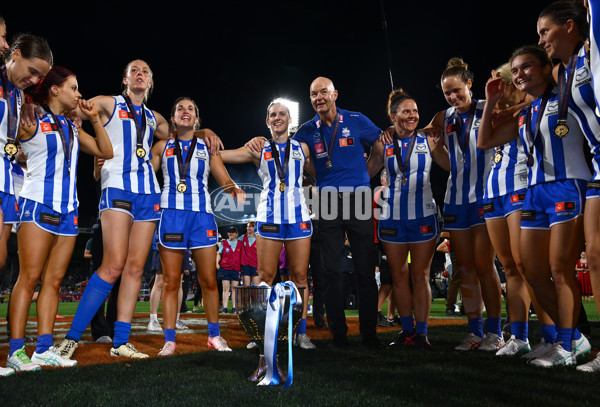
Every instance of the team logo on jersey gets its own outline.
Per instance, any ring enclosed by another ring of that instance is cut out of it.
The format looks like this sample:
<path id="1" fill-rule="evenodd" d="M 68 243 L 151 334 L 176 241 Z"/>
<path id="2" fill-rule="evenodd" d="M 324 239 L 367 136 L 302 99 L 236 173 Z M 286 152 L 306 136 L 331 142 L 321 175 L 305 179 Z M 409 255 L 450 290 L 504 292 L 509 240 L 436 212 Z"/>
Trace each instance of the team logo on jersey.
<path id="1" fill-rule="evenodd" d="M 216 236 L 216 231 L 214 230 L 207 230 L 207 237 L 211 238 Z"/>
<path id="2" fill-rule="evenodd" d="M 196 150 L 195 153 L 195 158 L 198 159 L 205 160 L 207 159 L 207 155 L 205 150 L 203 149 L 199 150 Z"/>
<path id="3" fill-rule="evenodd" d="M 558 102 L 556 99 L 555 101 L 550 102 L 549 101 L 546 109 L 547 115 L 548 116 L 558 114 Z"/>
<path id="4" fill-rule="evenodd" d="M 345 138 L 350 136 L 351 134 L 350 130 L 347 128 L 343 128 L 342 131 L 342 137 L 346 137 Z"/>
<path id="5" fill-rule="evenodd" d="M 427 148 L 425 144 L 426 143 L 417 143 L 415 147 L 415 152 L 419 154 L 427 153 Z"/>
<path id="6" fill-rule="evenodd" d="M 394 153 L 393 148 L 387 148 L 385 152 L 385 156 L 388 157 L 390 157 L 394 155 Z"/>
<path id="7" fill-rule="evenodd" d="M 569 202 L 560 202 L 555 204 L 555 212 L 571 211 L 575 210 L 576 207 L 575 202 L 571 201 Z"/>
<path id="8" fill-rule="evenodd" d="M 301 160 L 302 158 L 302 156 L 299 150 L 293 150 L 292 153 L 292 158 L 296 160 Z"/>
<path id="9" fill-rule="evenodd" d="M 591 81 L 591 77 L 590 72 L 586 66 L 583 66 L 577 70 L 575 75 L 576 87 L 582 86 L 583 85 Z"/>
<path id="10" fill-rule="evenodd" d="M 174 148 L 170 148 L 165 150 L 165 157 L 170 158 L 168 157 L 173 157 L 174 155 Z"/>
<path id="11" fill-rule="evenodd" d="M 263 160 L 268 161 L 266 160 L 271 160 L 273 159 L 272 154 L 272 152 L 268 151 L 263 153 Z"/>
<path id="12" fill-rule="evenodd" d="M 353 138 L 349 137 L 347 138 L 343 138 L 339 139 L 339 143 L 340 147 L 352 146 L 354 145 L 354 141 Z"/>

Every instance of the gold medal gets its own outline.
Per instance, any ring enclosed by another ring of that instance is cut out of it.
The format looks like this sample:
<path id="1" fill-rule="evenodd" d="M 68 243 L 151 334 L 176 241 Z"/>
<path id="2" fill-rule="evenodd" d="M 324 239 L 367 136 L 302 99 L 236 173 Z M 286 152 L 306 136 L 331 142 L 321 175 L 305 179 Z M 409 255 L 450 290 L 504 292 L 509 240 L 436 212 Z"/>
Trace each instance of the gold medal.
<path id="1" fill-rule="evenodd" d="M 146 150 L 142 147 L 138 147 L 136 150 L 136 155 L 140 158 L 144 158 L 146 154 Z"/>
<path id="2" fill-rule="evenodd" d="M 532 167 L 534 163 L 534 158 L 532 154 L 530 153 L 527 158 L 526 163 L 528 167 Z"/>
<path id="3" fill-rule="evenodd" d="M 285 182 L 281 182 L 279 185 L 279 188 L 280 192 L 284 192 L 286 187 L 286 186 Z"/>
<path id="4" fill-rule="evenodd" d="M 15 156 L 18 150 L 17 146 L 14 143 L 10 142 L 11 143 L 7 143 L 4 148 L 5 153 L 9 155 L 10 156 Z"/>
<path id="5" fill-rule="evenodd" d="M 405 177 L 403 177 L 402 182 L 403 186 L 406 186 L 407 182 L 407 178 Z"/>
<path id="6" fill-rule="evenodd" d="M 559 124 L 555 127 L 554 132 L 554 133 L 557 137 L 561 138 L 567 135 L 569 131 L 569 129 L 567 125 L 565 124 Z"/>
<path id="7" fill-rule="evenodd" d="M 326 165 L 327 168 L 330 169 L 332 168 L 332 164 L 331 160 L 327 160 Z"/>
<path id="8" fill-rule="evenodd" d="M 502 160 L 502 155 L 503 157 L 502 153 L 498 152 L 497 152 L 494 157 L 494 163 L 497 164 L 501 162 Z"/>
<path id="9" fill-rule="evenodd" d="M 600 111 L 597 106 L 595 109 L 595 112 L 596 116 L 600 117 Z"/>
<path id="10" fill-rule="evenodd" d="M 181 180 L 177 186 L 177 191 L 181 193 L 185 193 L 187 190 L 187 186 L 185 182 Z"/>

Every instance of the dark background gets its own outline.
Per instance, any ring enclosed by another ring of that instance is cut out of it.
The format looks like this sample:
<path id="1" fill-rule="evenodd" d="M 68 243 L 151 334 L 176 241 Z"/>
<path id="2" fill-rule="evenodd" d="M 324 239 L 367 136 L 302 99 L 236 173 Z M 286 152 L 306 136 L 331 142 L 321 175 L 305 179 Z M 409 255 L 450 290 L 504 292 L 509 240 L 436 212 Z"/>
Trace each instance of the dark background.
<path id="1" fill-rule="evenodd" d="M 475 74 L 473 90 L 475 98 L 482 98 L 490 70 L 506 61 L 514 48 L 526 44 L 537 43 L 536 23 L 538 14 L 548 2 L 539 0 L 514 2 L 465 1 L 444 2 L 389 0 L 365 0 L 361 1 L 175 2 L 45 2 L 38 6 L 35 2 L 3 2 L 0 11 L 7 23 L 9 42 L 18 32 L 30 32 L 45 37 L 53 49 L 56 64 L 65 66 L 77 74 L 81 92 L 85 98 L 121 93 L 122 70 L 129 61 L 140 58 L 148 62 L 154 74 L 155 90 L 147 105 L 168 118 L 172 102 L 179 96 L 192 97 L 199 106 L 203 125 L 218 133 L 227 148 L 239 147 L 251 137 L 269 134 L 265 125 L 266 107 L 273 98 L 283 97 L 300 102 L 300 123 L 315 116 L 308 97 L 310 82 L 319 75 L 331 78 L 339 92 L 338 106 L 348 110 L 360 111 L 382 128 L 390 125 L 384 109 L 391 88 L 390 69 L 395 87 L 402 87 L 414 97 L 419 105 L 422 126 L 426 125 L 436 112 L 447 107 L 439 86 L 439 79 L 449 57 L 461 56 Z M 91 176 L 91 160 L 82 153 L 79 172 L 80 226 L 90 226 L 96 215 L 97 199 Z M 445 187 L 445 174 L 433 181 L 440 188 Z M 382 4 L 387 24 L 387 37 L 382 22 Z M 237 178 L 238 169 L 232 168 L 232 177 Z"/>

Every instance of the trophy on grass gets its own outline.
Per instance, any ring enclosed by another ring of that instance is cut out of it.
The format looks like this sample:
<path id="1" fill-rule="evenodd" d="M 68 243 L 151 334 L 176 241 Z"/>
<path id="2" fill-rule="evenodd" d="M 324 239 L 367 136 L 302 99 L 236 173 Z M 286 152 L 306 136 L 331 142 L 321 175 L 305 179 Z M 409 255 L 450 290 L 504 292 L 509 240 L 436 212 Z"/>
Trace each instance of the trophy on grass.
<path id="1" fill-rule="evenodd" d="M 248 337 L 257 344 L 259 351 L 259 364 L 255 371 L 248 379 L 261 385 L 275 385 L 285 381 L 285 387 L 291 385 L 293 374 L 291 344 L 293 333 L 301 320 L 303 308 L 302 302 L 304 287 L 298 288 L 290 281 L 279 283 L 272 287 L 265 284 L 256 286 L 236 286 L 236 312 L 240 323 Z M 277 340 L 288 342 L 289 357 L 287 380 L 279 368 L 277 361 Z"/>

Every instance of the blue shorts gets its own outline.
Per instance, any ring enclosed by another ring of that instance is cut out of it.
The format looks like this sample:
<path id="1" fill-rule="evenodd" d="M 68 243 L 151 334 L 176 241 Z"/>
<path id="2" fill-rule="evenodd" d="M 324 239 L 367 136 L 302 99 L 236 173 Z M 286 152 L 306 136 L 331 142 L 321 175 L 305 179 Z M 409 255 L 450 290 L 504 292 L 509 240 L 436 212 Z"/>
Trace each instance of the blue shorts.
<path id="1" fill-rule="evenodd" d="M 114 210 L 124 212 L 132 216 L 134 221 L 154 221 L 160 219 L 160 193 L 152 194 L 139 194 L 126 191 L 115 188 L 107 188 L 103 190 L 99 206 L 99 211 L 109 210 Z"/>
<path id="2" fill-rule="evenodd" d="M 312 233 L 312 225 L 310 221 L 306 222 L 300 222 L 288 224 L 277 224 L 257 221 L 255 224 L 255 233 L 264 238 L 280 240 L 292 240 L 311 237 Z"/>
<path id="3" fill-rule="evenodd" d="M 15 196 L 4 192 L 0 192 L 0 207 L 3 213 L 4 219 L 4 224 L 11 224 L 18 223 L 20 218 L 19 206 Z"/>
<path id="4" fill-rule="evenodd" d="M 566 180 L 543 183 L 531 186 L 527 191 L 522 211 L 521 220 L 521 227 L 532 229 L 548 229 L 555 224 L 569 221 L 583 215 L 585 202 L 583 197 L 586 185 L 586 181 L 578 180 Z"/>
<path id="5" fill-rule="evenodd" d="M 586 195 L 586 199 L 592 198 L 596 198 L 600 197 L 600 181 L 589 181 L 587 185 Z"/>
<path id="6" fill-rule="evenodd" d="M 242 276 L 247 276 L 254 277 L 258 276 L 257 267 L 255 267 L 247 265 L 243 265 L 241 266 L 242 270 Z"/>
<path id="7" fill-rule="evenodd" d="M 214 217 L 212 213 L 199 212 L 187 210 L 163 209 L 158 228 L 159 242 L 162 246 L 172 249 L 194 249 L 207 247 L 216 245 L 218 238 L 217 227 Z"/>
<path id="8" fill-rule="evenodd" d="M 483 208 L 484 204 L 481 200 L 476 202 L 462 205 L 446 204 L 444 206 L 444 228 L 448 230 L 465 230 L 475 226 L 485 224 L 485 220 L 483 214 Z"/>
<path id="9" fill-rule="evenodd" d="M 485 219 L 493 219 L 506 217 L 514 212 L 522 210 L 524 200 L 527 188 L 520 190 L 497 197 L 485 199 L 483 209 Z"/>
<path id="10" fill-rule="evenodd" d="M 378 237 L 380 241 L 391 243 L 416 243 L 425 242 L 437 237 L 439 230 L 437 215 L 431 215 L 427 217 L 413 220 L 398 220 L 388 219 L 379 221 L 378 232 Z"/>
<path id="11" fill-rule="evenodd" d="M 224 269 L 224 268 L 220 267 L 217 271 L 217 280 L 222 280 L 241 281 L 240 272 L 238 271 Z"/>
<path id="12" fill-rule="evenodd" d="M 63 215 L 49 207 L 37 202 L 23 198 L 19 198 L 19 206 L 21 209 L 20 223 L 28 223 L 32 222 L 41 229 L 55 235 L 66 236 L 78 236 L 78 209 Z"/>

